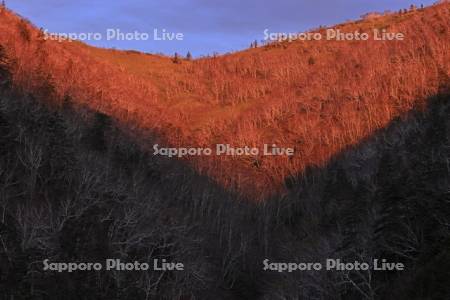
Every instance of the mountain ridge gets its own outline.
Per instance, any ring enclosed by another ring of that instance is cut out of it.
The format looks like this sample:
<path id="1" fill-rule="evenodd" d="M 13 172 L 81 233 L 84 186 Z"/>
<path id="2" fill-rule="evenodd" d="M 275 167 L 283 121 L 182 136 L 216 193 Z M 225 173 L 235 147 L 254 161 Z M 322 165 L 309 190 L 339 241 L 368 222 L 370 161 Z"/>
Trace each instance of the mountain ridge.
<path id="1" fill-rule="evenodd" d="M 285 179 L 307 167 L 325 163 L 332 155 L 353 144 L 396 117 L 425 104 L 423 99 L 438 93 L 439 89 L 449 84 L 449 3 L 443 3 L 423 10 L 334 26 L 342 30 L 346 28 L 357 29 L 363 32 L 377 27 L 404 32 L 408 38 L 404 41 L 355 41 L 347 42 L 329 41 L 305 42 L 300 41 L 275 43 L 258 48 L 223 56 L 173 63 L 171 59 L 133 53 L 87 47 L 77 42 L 59 42 L 44 40 L 40 31 L 8 12 L 2 12 L 3 26 L 0 36 L 0 42 L 16 65 L 12 73 L 16 87 L 29 92 L 42 90 L 42 86 L 49 85 L 61 104 L 66 98 L 109 115 L 127 127 L 149 130 L 151 138 L 145 133 L 137 137 L 151 149 L 152 142 L 173 147 L 212 147 L 216 144 L 230 144 L 237 147 L 271 144 L 297 149 L 293 158 L 277 157 L 192 157 L 186 162 L 200 173 L 207 175 L 226 188 L 248 196 L 267 197 L 274 191 L 283 192 Z"/>

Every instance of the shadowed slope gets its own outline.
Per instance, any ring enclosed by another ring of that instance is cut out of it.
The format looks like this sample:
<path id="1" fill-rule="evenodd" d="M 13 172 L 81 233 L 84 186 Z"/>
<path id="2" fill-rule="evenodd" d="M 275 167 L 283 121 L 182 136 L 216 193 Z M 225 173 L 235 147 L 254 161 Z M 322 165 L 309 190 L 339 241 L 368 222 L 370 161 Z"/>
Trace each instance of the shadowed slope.
<path id="1" fill-rule="evenodd" d="M 446 299 L 450 294 L 449 284 L 450 202 L 450 96 L 448 92 L 431 98 L 424 111 L 413 111 L 403 118 L 396 118 L 384 129 L 379 130 L 371 137 L 333 157 L 323 168 L 310 168 L 296 177 L 287 196 L 283 198 L 274 198 L 265 209 L 278 212 L 267 217 L 266 223 L 270 232 L 265 257 L 272 262 L 320 262 L 325 263 L 326 259 L 339 259 L 343 262 L 364 262 L 373 263 L 373 259 L 385 259 L 390 262 L 402 262 L 405 266 L 404 271 L 388 272 L 370 270 L 303 272 L 299 271 L 288 273 L 267 272 L 261 287 L 272 298 L 367 299 Z"/>
<path id="2" fill-rule="evenodd" d="M 150 155 L 123 132 L 106 115 L 79 108 L 74 112 L 69 101 L 60 109 L 51 109 L 30 96 L 3 91 L 9 89 L 2 85 L 0 92 L 0 293 L 4 298 L 61 299 L 80 299 L 89 294 L 88 299 L 292 299 L 446 299 L 449 294 L 448 245 L 450 241 L 449 181 L 450 110 L 448 93 L 429 101 L 425 109 L 394 120 L 384 129 L 376 131 L 374 135 L 336 155 L 322 168 L 311 168 L 291 178 L 287 196 L 260 203 L 243 202 L 174 161 L 163 160 Z M 182 272 L 83 272 L 63 273 L 42 271 L 43 261 L 100 261 L 112 257 L 128 262 L 136 261 L 152 263 L 153 258 L 184 262 L 186 269 Z M 284 273 L 263 271 L 264 258 L 274 262 L 323 262 L 327 258 L 340 258 L 346 261 L 369 261 L 376 257 L 406 264 L 403 272 L 300 272 Z M 3 66 L 0 58 L 0 73 L 9 77 Z"/>

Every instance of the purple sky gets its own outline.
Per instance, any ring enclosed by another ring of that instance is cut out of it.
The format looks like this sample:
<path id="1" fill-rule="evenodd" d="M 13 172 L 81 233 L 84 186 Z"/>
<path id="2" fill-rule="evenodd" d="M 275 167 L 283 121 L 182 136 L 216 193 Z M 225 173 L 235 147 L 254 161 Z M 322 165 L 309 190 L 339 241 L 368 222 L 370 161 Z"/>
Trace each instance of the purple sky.
<path id="1" fill-rule="evenodd" d="M 7 6 L 32 21 L 35 25 L 56 33 L 82 33 L 97 32 L 102 34 L 102 41 L 86 41 L 91 44 L 104 47 L 115 47 L 119 49 L 134 49 L 146 52 L 172 54 L 176 52 L 184 55 L 189 50 L 195 56 L 239 50 L 248 47 L 251 41 L 263 39 L 265 28 L 272 32 L 298 32 L 324 25 L 332 25 L 351 19 L 357 19 L 361 14 L 371 11 L 397 10 L 401 8 L 407 8 L 410 4 L 429 5 L 435 1 L 423 0 L 326 0 L 228 0 L 224 1 L 212 0 L 124 0 L 120 1 L 92 0 L 6 0 Z M 119 29 L 123 33 L 136 31 L 149 34 L 149 40 L 119 41 L 115 38 L 106 41 L 107 29 Z M 169 32 L 184 33 L 183 41 L 154 41 L 154 28 L 160 32 L 164 29 Z"/>

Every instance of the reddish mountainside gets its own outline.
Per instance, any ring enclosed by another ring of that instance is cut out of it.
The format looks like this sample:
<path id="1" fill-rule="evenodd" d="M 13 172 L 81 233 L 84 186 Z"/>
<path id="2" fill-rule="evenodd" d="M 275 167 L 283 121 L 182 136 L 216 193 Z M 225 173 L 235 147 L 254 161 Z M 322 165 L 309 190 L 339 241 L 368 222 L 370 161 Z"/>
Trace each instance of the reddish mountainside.
<path id="1" fill-rule="evenodd" d="M 344 32 L 370 32 L 377 29 L 404 33 L 404 41 L 300 41 L 277 43 L 236 53 L 174 64 L 170 58 L 154 55 L 94 48 L 78 42 L 60 42 L 43 39 L 43 34 L 28 22 L 7 10 L 2 11 L 0 17 L 0 43 L 9 57 L 15 87 L 44 100 L 50 92 L 62 103 L 68 96 L 76 103 L 106 113 L 128 128 L 137 128 L 143 145 L 150 147 L 153 143 L 181 147 L 214 147 L 218 143 L 261 148 L 264 143 L 296 148 L 292 158 L 282 157 L 213 156 L 191 157 L 187 160 L 198 172 L 206 174 L 226 188 L 251 196 L 265 197 L 272 193 L 283 191 L 285 179 L 302 172 L 307 166 L 321 166 L 333 156 L 384 127 L 394 118 L 403 115 L 415 107 L 422 107 L 428 97 L 449 86 L 450 64 L 450 3 L 444 3 L 418 11 L 344 24 L 335 27 Z M 151 140 L 145 132 L 155 133 Z"/>

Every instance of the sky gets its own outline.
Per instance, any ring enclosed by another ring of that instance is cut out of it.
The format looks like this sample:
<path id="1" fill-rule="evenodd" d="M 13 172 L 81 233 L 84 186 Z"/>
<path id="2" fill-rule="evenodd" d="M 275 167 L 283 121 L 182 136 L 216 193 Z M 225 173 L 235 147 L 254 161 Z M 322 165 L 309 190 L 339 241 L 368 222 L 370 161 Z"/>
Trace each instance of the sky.
<path id="1" fill-rule="evenodd" d="M 396 11 L 414 4 L 429 5 L 436 1 L 422 0 L 297 0 L 141 0 L 15 0 L 6 0 L 7 6 L 16 12 L 30 20 L 37 26 L 52 33 L 72 33 L 89 44 L 102 47 L 122 49 L 131 49 L 145 52 L 172 55 L 176 52 L 184 56 L 189 51 L 195 57 L 216 53 L 220 54 L 246 49 L 253 40 L 262 40 L 266 29 L 270 32 L 296 33 L 324 25 L 331 25 L 357 19 L 366 12 L 391 10 Z M 89 41 L 83 34 L 92 34 Z M 163 36 L 163 30 L 167 33 Z"/>

